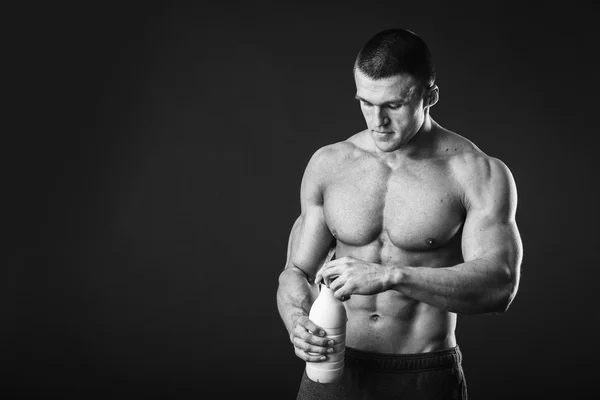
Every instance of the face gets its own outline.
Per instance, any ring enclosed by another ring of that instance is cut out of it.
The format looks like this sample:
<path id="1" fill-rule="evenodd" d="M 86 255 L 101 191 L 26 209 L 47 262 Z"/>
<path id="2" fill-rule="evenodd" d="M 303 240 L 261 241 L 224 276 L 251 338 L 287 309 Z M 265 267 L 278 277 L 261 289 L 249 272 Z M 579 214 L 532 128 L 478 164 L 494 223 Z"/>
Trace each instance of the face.
<path id="1" fill-rule="evenodd" d="M 411 140 L 422 126 L 425 116 L 424 102 L 418 81 L 410 75 L 402 74 L 387 78 L 372 80 L 357 69 L 355 73 L 355 79 L 357 90 L 356 97 L 360 102 L 361 109 L 372 138 L 377 148 L 385 152 L 392 152 L 402 147 Z"/>

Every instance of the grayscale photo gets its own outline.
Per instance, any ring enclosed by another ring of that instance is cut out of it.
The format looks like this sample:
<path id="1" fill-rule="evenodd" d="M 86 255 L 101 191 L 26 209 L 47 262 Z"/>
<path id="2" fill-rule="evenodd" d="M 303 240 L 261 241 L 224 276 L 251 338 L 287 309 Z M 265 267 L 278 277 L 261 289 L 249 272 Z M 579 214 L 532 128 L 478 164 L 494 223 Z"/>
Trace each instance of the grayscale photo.
<path id="1" fill-rule="evenodd" d="M 7 67 L 6 179 L 8 255 L 4 291 L 0 398 L 5 399 L 118 400 L 265 399 L 290 400 L 469 400 L 581 399 L 593 394 L 599 353 L 595 345 L 598 219 L 595 113 L 597 86 L 597 14 L 591 2 L 441 1 L 239 1 L 227 2 L 54 2 L 10 5 L 5 63 Z"/>

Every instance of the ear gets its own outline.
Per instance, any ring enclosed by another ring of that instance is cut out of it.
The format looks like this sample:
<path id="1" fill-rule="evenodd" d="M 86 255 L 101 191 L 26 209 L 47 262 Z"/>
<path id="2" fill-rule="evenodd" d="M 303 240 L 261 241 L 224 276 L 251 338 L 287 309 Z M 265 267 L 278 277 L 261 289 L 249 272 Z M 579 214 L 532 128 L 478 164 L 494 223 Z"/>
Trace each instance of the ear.
<path id="1" fill-rule="evenodd" d="M 438 101 L 439 99 L 439 87 L 436 85 L 434 85 L 428 89 L 427 92 L 425 99 L 425 108 L 431 107 L 435 105 Z"/>

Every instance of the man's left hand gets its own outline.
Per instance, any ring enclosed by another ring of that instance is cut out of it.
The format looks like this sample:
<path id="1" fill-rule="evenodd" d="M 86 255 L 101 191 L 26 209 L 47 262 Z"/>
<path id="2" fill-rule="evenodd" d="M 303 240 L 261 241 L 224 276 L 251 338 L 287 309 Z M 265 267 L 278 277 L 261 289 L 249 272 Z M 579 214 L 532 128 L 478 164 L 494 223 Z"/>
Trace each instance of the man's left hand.
<path id="1" fill-rule="evenodd" d="M 327 285 L 334 293 L 335 297 L 343 301 L 347 301 L 352 294 L 371 295 L 387 291 L 390 281 L 391 267 L 387 267 L 380 264 L 363 261 L 355 258 L 346 256 L 326 263 L 318 272 L 315 278 L 315 283 L 322 283 Z"/>

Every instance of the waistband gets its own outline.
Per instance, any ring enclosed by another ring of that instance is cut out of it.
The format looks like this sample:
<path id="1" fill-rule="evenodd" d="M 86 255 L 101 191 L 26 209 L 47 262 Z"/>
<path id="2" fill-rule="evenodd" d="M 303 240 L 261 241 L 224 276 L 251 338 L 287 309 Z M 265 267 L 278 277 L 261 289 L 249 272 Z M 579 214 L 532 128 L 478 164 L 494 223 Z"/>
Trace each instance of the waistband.
<path id="1" fill-rule="evenodd" d="M 429 369 L 435 369 L 452 367 L 461 365 L 462 359 L 462 354 L 458 346 L 451 348 L 437 351 L 421 353 L 405 354 L 394 354 L 378 353 L 355 349 L 348 347 L 345 348 L 345 365 L 348 367 L 357 367 L 375 370 L 411 371 Z"/>

